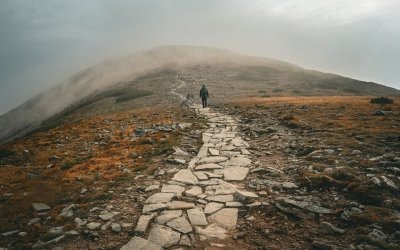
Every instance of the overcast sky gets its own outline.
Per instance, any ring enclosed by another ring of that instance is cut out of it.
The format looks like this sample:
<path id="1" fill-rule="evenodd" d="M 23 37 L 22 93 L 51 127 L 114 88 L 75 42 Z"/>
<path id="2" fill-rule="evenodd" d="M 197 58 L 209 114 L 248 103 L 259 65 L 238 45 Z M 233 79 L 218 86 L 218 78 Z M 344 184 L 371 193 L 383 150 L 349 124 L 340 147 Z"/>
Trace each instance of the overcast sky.
<path id="1" fill-rule="evenodd" d="M 201 45 L 223 48 L 247 54 L 270 57 L 294 63 L 307 68 L 330 72 L 363 80 L 373 81 L 400 89 L 400 0 L 268 0 L 260 1 L 240 0 L 203 0 L 199 1 L 179 0 L 87 0 L 83 1 L 57 0 L 0 0 L 0 114 L 13 108 L 47 88 L 61 82 L 72 74 L 92 65 L 102 62 L 106 58 L 156 46 L 176 44 Z"/>

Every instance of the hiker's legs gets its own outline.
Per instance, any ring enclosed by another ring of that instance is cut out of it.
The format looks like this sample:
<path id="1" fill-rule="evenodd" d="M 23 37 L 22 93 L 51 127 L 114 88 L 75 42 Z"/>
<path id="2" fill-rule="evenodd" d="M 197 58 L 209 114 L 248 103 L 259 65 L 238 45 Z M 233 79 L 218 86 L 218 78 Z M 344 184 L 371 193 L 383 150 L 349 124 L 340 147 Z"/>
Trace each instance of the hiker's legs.
<path id="1" fill-rule="evenodd" d="M 202 98 L 202 103 L 204 109 L 207 105 L 207 99 L 206 98 Z"/>

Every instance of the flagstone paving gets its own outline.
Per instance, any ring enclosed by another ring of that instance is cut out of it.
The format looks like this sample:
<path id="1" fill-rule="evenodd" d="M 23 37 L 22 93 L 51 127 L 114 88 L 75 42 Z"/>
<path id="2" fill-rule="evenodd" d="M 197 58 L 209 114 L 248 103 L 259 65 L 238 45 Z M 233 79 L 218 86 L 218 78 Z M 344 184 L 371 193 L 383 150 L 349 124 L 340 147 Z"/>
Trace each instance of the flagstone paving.
<path id="1" fill-rule="evenodd" d="M 162 185 L 160 192 L 150 195 L 144 203 L 142 213 L 135 231 L 135 235 L 130 242 L 120 249 L 126 250 L 147 249 L 160 249 L 173 247 L 190 248 L 196 246 L 197 241 L 210 241 L 224 239 L 233 235 L 237 225 L 239 210 L 250 203 L 257 204 L 259 196 L 240 187 L 246 185 L 240 185 L 246 177 L 252 164 L 251 153 L 248 149 L 249 145 L 237 132 L 237 123 L 232 116 L 222 114 L 209 108 L 201 108 L 195 105 L 196 112 L 208 119 L 209 128 L 202 134 L 203 145 L 196 156 L 188 163 L 187 168 L 179 170 L 167 184 Z"/>

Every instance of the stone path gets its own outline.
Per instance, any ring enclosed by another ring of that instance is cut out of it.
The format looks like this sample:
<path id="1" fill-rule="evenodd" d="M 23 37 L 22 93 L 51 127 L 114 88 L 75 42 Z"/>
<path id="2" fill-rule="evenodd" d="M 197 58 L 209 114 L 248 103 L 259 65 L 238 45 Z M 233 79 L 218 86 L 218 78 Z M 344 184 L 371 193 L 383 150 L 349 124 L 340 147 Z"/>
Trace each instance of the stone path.
<path id="1" fill-rule="evenodd" d="M 237 131 L 237 123 L 231 116 L 222 114 L 207 108 L 203 109 L 198 106 L 194 106 L 197 113 L 204 116 L 208 121 L 209 128 L 204 131 L 202 135 L 203 144 L 198 153 L 188 164 L 187 168 L 177 172 L 171 180 L 163 184 L 161 192 L 149 196 L 145 202 L 141 216 L 134 231 L 135 237 L 120 249 L 126 250 L 147 249 L 160 249 L 178 246 L 189 248 L 198 245 L 199 241 L 211 241 L 231 237 L 235 232 L 239 214 L 244 215 L 249 207 L 258 206 L 258 196 L 254 193 L 245 190 L 243 181 L 248 173 L 251 162 L 250 153 L 247 149 L 250 145 L 241 138 Z"/>

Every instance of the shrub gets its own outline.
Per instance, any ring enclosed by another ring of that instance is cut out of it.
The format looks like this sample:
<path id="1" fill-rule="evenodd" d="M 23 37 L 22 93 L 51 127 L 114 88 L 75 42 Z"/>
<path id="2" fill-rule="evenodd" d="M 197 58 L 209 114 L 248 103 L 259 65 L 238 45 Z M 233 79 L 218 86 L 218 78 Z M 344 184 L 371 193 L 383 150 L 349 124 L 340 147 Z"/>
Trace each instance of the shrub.
<path id="1" fill-rule="evenodd" d="M 372 98 L 370 101 L 371 104 L 392 104 L 394 101 L 392 99 L 385 97 L 379 97 L 375 98 Z"/>

